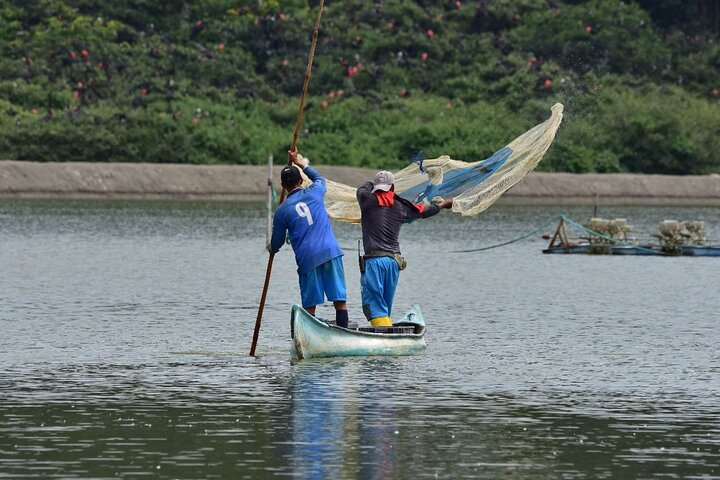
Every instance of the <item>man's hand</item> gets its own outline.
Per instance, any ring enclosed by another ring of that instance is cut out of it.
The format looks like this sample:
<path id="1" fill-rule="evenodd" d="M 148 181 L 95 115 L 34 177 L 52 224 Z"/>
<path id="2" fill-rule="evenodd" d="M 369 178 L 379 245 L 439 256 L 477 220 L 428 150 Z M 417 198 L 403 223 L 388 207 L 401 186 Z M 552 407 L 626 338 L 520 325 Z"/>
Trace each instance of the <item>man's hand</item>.
<path id="1" fill-rule="evenodd" d="M 290 162 L 296 165 L 302 169 L 308 166 L 309 160 L 301 155 L 297 150 L 288 150 L 288 158 Z"/>
<path id="2" fill-rule="evenodd" d="M 444 200 L 438 205 L 440 209 L 447 209 L 452 207 L 453 203 L 453 199 L 452 198 Z"/>
<path id="3" fill-rule="evenodd" d="M 298 151 L 294 149 L 295 150 L 289 150 L 288 153 L 288 157 L 289 163 L 295 164 L 297 161 Z"/>

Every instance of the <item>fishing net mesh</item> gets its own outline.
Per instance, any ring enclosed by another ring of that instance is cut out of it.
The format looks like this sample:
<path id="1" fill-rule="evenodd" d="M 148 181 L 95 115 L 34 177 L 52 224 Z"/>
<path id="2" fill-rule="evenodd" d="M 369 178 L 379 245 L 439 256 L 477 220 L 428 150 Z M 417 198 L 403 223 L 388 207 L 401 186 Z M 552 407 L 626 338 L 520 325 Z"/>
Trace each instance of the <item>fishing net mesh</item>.
<path id="1" fill-rule="evenodd" d="M 445 198 L 454 198 L 452 212 L 468 216 L 476 215 L 484 211 L 504 193 L 537 166 L 552 143 L 563 116 L 563 105 L 557 102 L 551 109 L 551 115 L 549 119 L 526 132 L 485 160 L 473 162 L 466 162 L 452 159 L 448 156 L 425 160 L 419 164 L 413 163 L 395 174 L 395 193 L 415 203 L 423 201 L 436 202 Z M 337 220 L 355 223 L 360 223 L 360 211 L 356 198 L 356 188 L 336 182 L 328 181 L 328 190 L 325 197 L 326 208 L 330 217 Z"/>

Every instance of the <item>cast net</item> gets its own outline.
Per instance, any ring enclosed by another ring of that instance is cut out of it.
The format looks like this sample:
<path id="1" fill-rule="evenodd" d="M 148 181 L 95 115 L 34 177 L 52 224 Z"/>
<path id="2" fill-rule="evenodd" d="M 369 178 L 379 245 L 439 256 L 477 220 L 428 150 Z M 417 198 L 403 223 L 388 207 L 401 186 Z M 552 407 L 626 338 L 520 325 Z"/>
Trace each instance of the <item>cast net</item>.
<path id="1" fill-rule="evenodd" d="M 484 211 L 504 193 L 537 166 L 552 143 L 563 116 L 563 105 L 557 102 L 551 109 L 551 116 L 544 122 L 532 128 L 485 160 L 473 162 L 466 162 L 452 159 L 448 156 L 442 156 L 435 159 L 424 160 L 419 164 L 413 163 L 395 174 L 395 190 L 397 194 L 415 203 L 424 201 L 436 202 L 445 198 L 454 198 L 452 212 L 468 216 L 476 215 Z M 355 223 L 360 223 L 360 211 L 356 198 L 357 188 L 328 180 L 328 190 L 325 197 L 326 208 L 330 217 L 337 220 Z"/>

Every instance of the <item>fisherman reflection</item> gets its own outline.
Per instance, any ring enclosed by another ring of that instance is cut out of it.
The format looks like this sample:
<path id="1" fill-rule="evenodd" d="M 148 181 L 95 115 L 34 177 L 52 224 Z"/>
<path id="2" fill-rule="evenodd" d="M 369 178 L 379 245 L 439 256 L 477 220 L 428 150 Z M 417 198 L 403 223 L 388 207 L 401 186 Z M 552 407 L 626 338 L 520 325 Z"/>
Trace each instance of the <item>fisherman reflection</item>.
<path id="1" fill-rule="evenodd" d="M 395 478 L 395 450 L 392 445 L 396 428 L 391 406 L 382 404 L 383 392 L 370 390 L 360 380 L 364 371 L 371 371 L 383 365 L 366 365 L 377 360 L 359 363 L 355 360 L 338 359 L 331 361 L 302 362 L 296 365 L 297 373 L 291 388 L 293 400 L 292 422 L 293 432 L 293 476 L 302 478 L 323 479 L 358 478 L 362 479 Z"/>

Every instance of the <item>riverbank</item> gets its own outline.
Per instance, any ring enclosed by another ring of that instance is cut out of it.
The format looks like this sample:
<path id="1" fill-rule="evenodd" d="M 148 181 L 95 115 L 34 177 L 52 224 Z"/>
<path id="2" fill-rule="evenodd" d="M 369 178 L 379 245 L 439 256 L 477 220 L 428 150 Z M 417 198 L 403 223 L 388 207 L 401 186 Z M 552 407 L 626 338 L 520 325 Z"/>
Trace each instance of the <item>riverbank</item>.
<path id="1" fill-rule="evenodd" d="M 0 198 L 112 198 L 135 199 L 202 199 L 248 201 L 261 201 L 266 197 L 268 172 L 266 166 L 147 164 L 123 163 L 51 163 L 16 161 L 0 161 Z M 699 205 L 720 205 L 720 175 L 678 177 L 662 175 L 620 174 L 579 174 L 532 172 L 499 200 L 506 203 L 631 204 Z M 326 178 L 350 185 L 358 185 L 375 175 L 375 170 L 352 167 L 326 166 L 319 165 Z M 279 166 L 274 169 L 275 187 L 279 187 Z"/>

